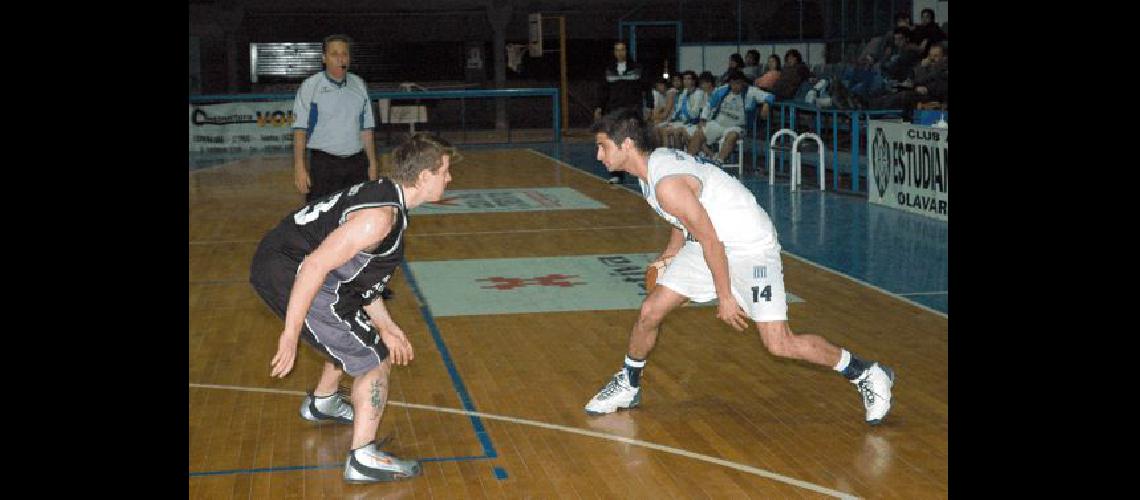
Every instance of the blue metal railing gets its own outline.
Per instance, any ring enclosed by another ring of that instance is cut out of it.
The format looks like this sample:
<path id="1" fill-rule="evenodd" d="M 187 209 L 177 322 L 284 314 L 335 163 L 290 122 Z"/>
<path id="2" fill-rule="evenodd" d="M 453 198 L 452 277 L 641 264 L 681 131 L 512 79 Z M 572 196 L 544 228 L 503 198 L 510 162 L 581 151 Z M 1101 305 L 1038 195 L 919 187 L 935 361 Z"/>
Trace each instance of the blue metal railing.
<path id="1" fill-rule="evenodd" d="M 903 110 L 842 110 L 827 108 L 791 101 L 777 101 L 772 105 L 769 118 L 764 120 L 764 138 L 758 143 L 757 138 L 761 117 L 757 117 L 751 128 L 752 154 L 752 169 L 758 172 L 758 155 L 766 155 L 772 133 L 784 128 L 796 129 L 796 117 L 801 112 L 814 113 L 814 133 L 824 138 L 822 118 L 830 114 L 831 121 L 831 136 L 832 152 L 830 156 L 833 173 L 833 191 L 843 191 L 839 185 L 840 172 L 845 172 L 851 175 L 851 192 L 860 192 L 860 143 L 865 125 L 870 119 L 888 117 L 902 117 Z M 839 153 L 840 117 L 846 117 L 849 125 L 844 131 L 850 136 L 850 149 L 845 163 Z M 767 168 L 781 167 L 781 172 L 789 172 L 784 158 L 786 152 L 781 148 L 777 165 L 767 165 Z M 820 170 L 817 175 L 825 175 Z M 778 124 L 773 123 L 778 119 Z"/>
<path id="2" fill-rule="evenodd" d="M 552 116 L 555 142 L 560 144 L 562 140 L 560 98 L 558 88 L 522 88 L 518 89 L 460 90 L 434 91 L 368 91 L 369 99 L 413 100 L 418 99 L 456 99 L 494 97 L 532 97 L 551 96 L 553 111 Z M 193 104 L 227 102 L 238 102 L 272 100 L 291 100 L 295 98 L 295 93 L 266 93 L 262 94 L 235 94 L 195 95 L 189 96 L 189 102 Z"/>

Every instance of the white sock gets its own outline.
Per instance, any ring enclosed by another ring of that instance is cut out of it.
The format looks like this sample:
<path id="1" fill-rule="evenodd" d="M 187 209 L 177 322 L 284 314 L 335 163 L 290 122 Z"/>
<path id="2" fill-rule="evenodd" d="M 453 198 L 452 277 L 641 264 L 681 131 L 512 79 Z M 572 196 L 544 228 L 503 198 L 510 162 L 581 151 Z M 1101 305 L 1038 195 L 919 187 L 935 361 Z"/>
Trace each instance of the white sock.
<path id="1" fill-rule="evenodd" d="M 637 368 L 641 368 L 645 366 L 646 360 L 642 360 L 638 361 L 631 358 L 627 355 L 624 362 L 626 366 Z"/>
<path id="2" fill-rule="evenodd" d="M 833 368 L 835 371 L 840 372 L 844 371 L 848 366 L 851 360 L 851 356 L 849 352 L 845 349 L 841 349 L 841 356 L 838 362 Z"/>

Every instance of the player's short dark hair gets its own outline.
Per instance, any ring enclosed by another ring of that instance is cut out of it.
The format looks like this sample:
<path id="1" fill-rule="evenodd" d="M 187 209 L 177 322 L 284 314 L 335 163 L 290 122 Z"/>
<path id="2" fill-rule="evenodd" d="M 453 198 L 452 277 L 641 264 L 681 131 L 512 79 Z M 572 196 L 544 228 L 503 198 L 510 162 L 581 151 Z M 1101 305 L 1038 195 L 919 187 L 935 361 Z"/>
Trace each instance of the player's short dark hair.
<path id="1" fill-rule="evenodd" d="M 592 134 L 604 133 L 616 144 L 620 145 L 626 138 L 630 138 L 637 149 L 643 152 L 648 152 L 652 151 L 654 143 L 650 130 L 645 121 L 642 117 L 640 111 L 630 108 L 619 108 L 607 114 L 592 125 L 590 130 Z"/>
<path id="2" fill-rule="evenodd" d="M 698 78 L 698 85 L 702 81 L 706 81 L 715 85 L 716 81 L 716 77 L 709 71 L 703 71 Z"/>
<path id="3" fill-rule="evenodd" d="M 322 53 L 327 53 L 328 46 L 331 42 L 338 41 L 345 43 L 349 50 L 350 55 L 353 44 L 351 38 L 346 35 L 342 34 L 334 34 L 326 37 L 322 42 Z"/>
<path id="4" fill-rule="evenodd" d="M 409 186 L 415 186 L 420 172 L 427 170 L 435 174 L 442 165 L 442 156 L 451 156 L 451 163 L 458 161 L 459 157 L 457 150 L 446 140 L 431 133 L 421 132 L 413 135 L 395 148 L 392 152 L 392 158 L 395 165 L 392 180 L 402 185 Z"/>
<path id="5" fill-rule="evenodd" d="M 748 77 L 741 71 L 735 69 L 728 72 L 726 80 L 729 82 L 737 80 L 743 81 L 747 83 Z"/>

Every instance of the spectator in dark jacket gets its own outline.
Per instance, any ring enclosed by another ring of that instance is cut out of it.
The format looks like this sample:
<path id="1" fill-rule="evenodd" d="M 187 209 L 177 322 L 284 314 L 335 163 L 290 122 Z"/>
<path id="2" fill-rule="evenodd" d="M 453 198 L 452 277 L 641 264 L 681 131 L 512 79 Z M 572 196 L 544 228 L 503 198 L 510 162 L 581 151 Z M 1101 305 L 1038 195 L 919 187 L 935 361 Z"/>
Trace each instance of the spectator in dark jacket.
<path id="1" fill-rule="evenodd" d="M 922 102 L 935 101 L 945 103 L 948 99 L 948 60 L 946 56 L 946 50 L 940 42 L 930 45 L 928 54 L 914 70 L 914 90 L 920 96 L 917 101 Z"/>
<path id="2" fill-rule="evenodd" d="M 882 68 L 884 76 L 896 81 L 902 81 L 908 79 L 915 65 L 919 63 L 923 56 L 922 48 L 912 42 L 910 31 L 902 27 L 897 27 L 894 33 L 895 52 L 883 61 Z"/>
<path id="3" fill-rule="evenodd" d="M 940 44 L 935 44 L 930 47 L 930 52 L 913 71 L 913 80 L 914 88 L 883 96 L 873 101 L 872 106 L 879 109 L 903 109 L 908 116 L 918 103 L 937 102 L 945 105 L 948 100 L 948 61 L 945 55 L 945 48 Z"/>
<path id="4" fill-rule="evenodd" d="M 734 53 L 730 55 L 728 66 L 726 70 L 718 79 L 718 85 L 727 85 L 729 81 L 728 78 L 734 71 L 740 71 L 745 64 L 743 59 L 739 53 Z"/>
<path id="5" fill-rule="evenodd" d="M 614 62 L 606 67 L 604 75 L 605 81 L 601 88 L 599 101 L 595 107 L 594 114 L 595 121 L 600 120 L 603 114 L 608 114 L 619 108 L 629 108 L 640 112 L 645 101 L 649 86 L 648 81 L 641 65 L 634 61 L 628 60 L 627 45 L 621 41 L 616 41 L 613 46 Z M 625 172 L 617 171 L 610 178 L 610 183 L 621 183 L 625 176 Z"/>
<path id="6" fill-rule="evenodd" d="M 897 52 L 894 42 L 894 32 L 895 28 L 902 27 L 912 30 L 912 27 L 909 14 L 905 13 L 897 13 L 894 18 L 894 26 L 883 35 L 879 37 L 875 37 L 870 40 L 864 48 L 858 59 L 858 63 L 868 66 L 880 64 L 893 53 Z"/>
<path id="7" fill-rule="evenodd" d="M 933 10 L 928 8 L 921 11 L 921 24 L 913 29 L 911 40 L 924 49 L 924 56 L 928 55 L 930 47 L 947 39 L 947 36 L 935 21 L 935 14 Z"/>
<path id="8" fill-rule="evenodd" d="M 772 90 L 778 100 L 786 100 L 794 98 L 797 90 L 802 83 L 806 82 L 810 79 L 811 75 L 810 69 L 803 63 L 802 57 L 797 49 L 790 49 L 785 53 L 784 66 L 775 84 L 773 85 Z"/>

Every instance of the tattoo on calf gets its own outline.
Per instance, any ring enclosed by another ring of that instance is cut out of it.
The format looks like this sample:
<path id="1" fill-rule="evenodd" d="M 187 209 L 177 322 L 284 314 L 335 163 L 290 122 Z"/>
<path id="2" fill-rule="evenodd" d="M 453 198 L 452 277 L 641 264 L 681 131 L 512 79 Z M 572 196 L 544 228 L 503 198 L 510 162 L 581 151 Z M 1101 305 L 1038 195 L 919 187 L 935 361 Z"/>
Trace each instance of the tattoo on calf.
<path id="1" fill-rule="evenodd" d="M 372 382 L 371 391 L 371 401 L 372 407 L 376 410 L 380 409 L 383 403 L 381 394 L 384 387 L 380 380 L 376 380 Z M 380 414 L 380 410 L 373 413 L 374 418 L 378 418 Z"/>

